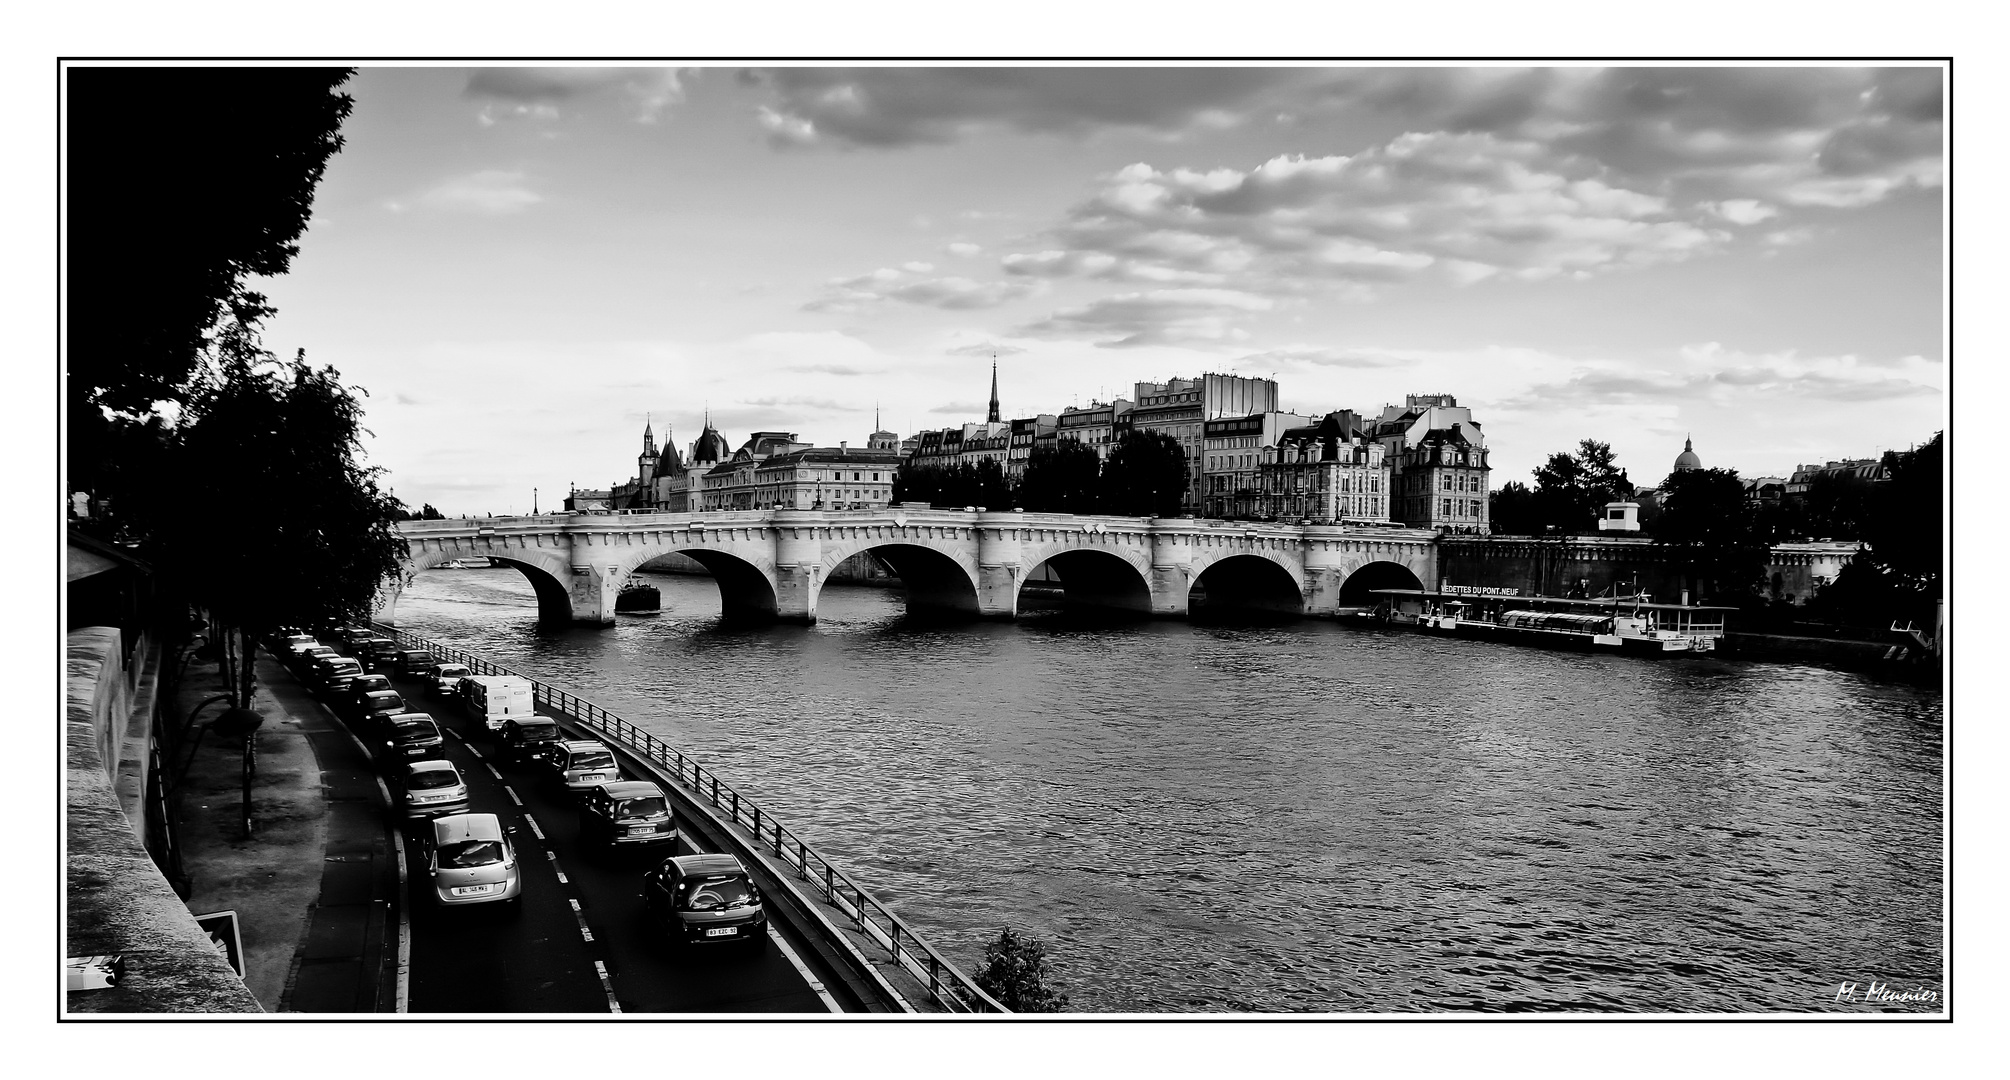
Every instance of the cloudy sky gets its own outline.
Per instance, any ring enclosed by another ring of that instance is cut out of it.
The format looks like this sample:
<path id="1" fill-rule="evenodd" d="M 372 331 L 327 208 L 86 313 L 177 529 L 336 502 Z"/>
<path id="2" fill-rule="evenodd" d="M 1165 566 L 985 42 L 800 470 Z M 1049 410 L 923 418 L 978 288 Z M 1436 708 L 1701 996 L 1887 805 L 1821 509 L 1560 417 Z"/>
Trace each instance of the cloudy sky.
<path id="1" fill-rule="evenodd" d="M 900 434 L 982 419 L 993 354 L 1008 417 L 1128 394 L 1132 382 L 1220 371 L 1276 377 L 1286 409 L 1376 411 L 1412 392 L 1452 392 L 1486 428 L 1498 486 L 1586 437 L 1608 441 L 1638 483 L 1658 482 L 1690 432 L 1705 463 L 1754 475 L 1921 442 L 1943 425 L 1943 73 L 1932 68 L 804 68 L 363 68 L 347 87 L 357 101 L 290 276 L 272 282 L 268 347 L 334 366 L 368 391 L 369 454 L 404 500 L 454 513 L 517 512 L 631 476 L 645 417 L 687 447 L 709 413 L 735 446 L 753 429 L 791 430 L 819 444 L 863 443 L 876 414 Z"/>

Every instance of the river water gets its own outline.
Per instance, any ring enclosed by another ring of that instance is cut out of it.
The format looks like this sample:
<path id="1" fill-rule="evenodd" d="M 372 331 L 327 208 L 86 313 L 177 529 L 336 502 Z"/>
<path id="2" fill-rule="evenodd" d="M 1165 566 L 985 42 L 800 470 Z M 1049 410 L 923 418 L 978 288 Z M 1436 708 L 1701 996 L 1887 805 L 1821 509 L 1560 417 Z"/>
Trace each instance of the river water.
<path id="1" fill-rule="evenodd" d="M 1572 1010 L 1749 1012 L 1864 1011 L 1867 984 L 1942 993 L 1942 698 L 1936 693 L 1808 666 L 1581 655 L 1309 621 L 1278 627 L 1199 627 L 1176 621 L 1094 626 L 1057 615 L 948 627 L 908 621 L 898 592 L 831 585 L 821 594 L 816 627 L 723 628 L 710 579 L 654 574 L 666 610 L 601 629 L 538 630 L 530 585 L 514 570 L 424 571 L 398 602 L 399 625 L 580 693 L 686 751 L 761 803 L 969 971 L 1004 925 L 1041 938 L 1073 1011 L 1122 1013 Z"/>

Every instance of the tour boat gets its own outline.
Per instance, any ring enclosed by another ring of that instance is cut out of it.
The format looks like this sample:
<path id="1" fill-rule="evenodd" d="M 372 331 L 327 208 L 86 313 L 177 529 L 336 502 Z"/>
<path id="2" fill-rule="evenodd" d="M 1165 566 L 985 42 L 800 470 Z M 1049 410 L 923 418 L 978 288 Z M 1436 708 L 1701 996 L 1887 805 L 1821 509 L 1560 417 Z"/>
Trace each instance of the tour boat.
<path id="1" fill-rule="evenodd" d="M 472 558 L 450 560 L 437 565 L 435 569 L 480 569 L 489 568 L 493 565 L 487 558 L 479 557 L 470 557 Z"/>
<path id="2" fill-rule="evenodd" d="M 617 594 L 615 607 L 617 612 L 634 613 L 655 613 L 661 610 L 661 594 L 657 587 L 630 577 L 624 580 Z"/>
<path id="3" fill-rule="evenodd" d="M 1372 590 L 1383 598 L 1375 616 L 1389 624 L 1412 625 L 1425 632 L 1546 646 L 1657 655 L 1710 652 L 1725 632 L 1725 613 L 1736 609 L 1722 606 L 1654 603 L 1645 595 L 1575 599 L 1520 595 L 1507 590 L 1453 590 L 1441 591 L 1398 589 Z"/>

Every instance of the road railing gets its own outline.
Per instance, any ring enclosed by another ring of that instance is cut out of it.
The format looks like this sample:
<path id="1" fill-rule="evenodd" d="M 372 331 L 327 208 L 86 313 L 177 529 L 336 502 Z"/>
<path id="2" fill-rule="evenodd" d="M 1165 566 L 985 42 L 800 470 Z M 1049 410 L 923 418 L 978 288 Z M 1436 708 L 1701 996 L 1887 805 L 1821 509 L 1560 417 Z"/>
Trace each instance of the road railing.
<path id="1" fill-rule="evenodd" d="M 953 1012 L 1009 1012 L 880 900 L 817 852 L 772 814 L 686 753 L 592 701 L 453 646 L 380 625 L 374 628 L 408 647 L 427 649 L 438 662 L 462 663 L 476 674 L 516 676 L 531 682 L 536 702 L 564 712 L 583 725 L 604 731 L 671 774 L 689 792 L 752 837 L 757 848 L 779 861 L 924 986 L 940 1007 Z"/>

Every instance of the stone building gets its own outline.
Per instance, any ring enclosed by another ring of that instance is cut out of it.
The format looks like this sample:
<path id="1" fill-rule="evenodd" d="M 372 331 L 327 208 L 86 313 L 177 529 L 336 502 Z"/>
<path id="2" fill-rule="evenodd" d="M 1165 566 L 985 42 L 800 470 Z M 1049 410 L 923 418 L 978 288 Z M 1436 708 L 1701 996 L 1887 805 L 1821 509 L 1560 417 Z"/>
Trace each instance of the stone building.
<path id="1" fill-rule="evenodd" d="M 1358 415 L 1348 409 L 1328 413 L 1318 424 L 1284 429 L 1274 446 L 1264 447 L 1258 470 L 1262 515 L 1270 518 L 1335 523 L 1359 521 L 1380 523 L 1389 521 L 1389 473 L 1382 445 L 1369 437 Z"/>
<path id="2" fill-rule="evenodd" d="M 1186 454 L 1188 480 L 1181 504 L 1182 513 L 1192 515 L 1201 511 L 1204 500 L 1204 426 L 1208 419 L 1276 411 L 1277 387 L 1275 380 L 1206 373 L 1199 378 L 1173 378 L 1164 383 L 1139 382 L 1134 385 L 1135 404 L 1129 414 L 1131 428 L 1138 431 L 1158 431 L 1173 439 Z"/>
<path id="3" fill-rule="evenodd" d="M 1388 405 L 1373 425 L 1372 438 L 1382 445 L 1392 471 L 1392 515 L 1406 526 L 1464 533 L 1490 534 L 1488 502 L 1490 469 L 1484 433 L 1468 407 L 1460 407 L 1451 394 L 1410 394 L 1402 406 Z"/>
<path id="4" fill-rule="evenodd" d="M 1120 398 L 1108 403 L 1093 400 L 1088 407 L 1067 407 L 1058 415 L 1056 437 L 1081 442 L 1095 450 L 1101 460 L 1106 461 L 1115 442 L 1122 432 L 1130 429 L 1129 414 L 1133 407 L 1131 400 Z"/>
<path id="5" fill-rule="evenodd" d="M 1259 467 L 1269 449 L 1276 447 L 1286 429 L 1318 425 L 1319 419 L 1286 412 L 1270 411 L 1204 421 L 1201 459 L 1203 483 L 1201 515 L 1212 518 L 1254 518 L 1265 514 Z"/>

